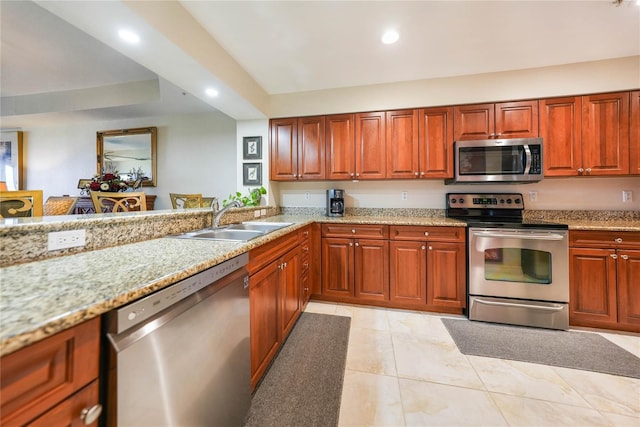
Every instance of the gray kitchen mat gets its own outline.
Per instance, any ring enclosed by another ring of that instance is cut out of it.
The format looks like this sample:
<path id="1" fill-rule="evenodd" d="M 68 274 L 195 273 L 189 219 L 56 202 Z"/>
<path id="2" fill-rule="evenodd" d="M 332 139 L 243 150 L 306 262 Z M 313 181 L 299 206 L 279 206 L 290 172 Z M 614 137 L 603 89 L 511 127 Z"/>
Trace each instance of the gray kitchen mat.
<path id="1" fill-rule="evenodd" d="M 254 394 L 245 427 L 272 427 L 299 426 L 312 427 L 337 426 L 340 407 L 351 319 L 346 317 L 303 312 L 291 333 Z"/>
<path id="2" fill-rule="evenodd" d="M 560 331 L 456 319 L 441 319 L 462 354 L 514 360 L 604 373 L 635 378 L 640 378 L 640 358 L 627 351 L 598 334 L 590 332 Z"/>

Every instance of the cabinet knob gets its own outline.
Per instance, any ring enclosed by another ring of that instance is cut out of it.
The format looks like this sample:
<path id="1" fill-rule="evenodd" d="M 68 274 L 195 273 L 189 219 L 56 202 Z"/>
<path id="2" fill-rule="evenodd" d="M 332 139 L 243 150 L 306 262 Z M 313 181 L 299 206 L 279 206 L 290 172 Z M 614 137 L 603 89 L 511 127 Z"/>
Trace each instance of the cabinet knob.
<path id="1" fill-rule="evenodd" d="M 426 248 L 423 244 L 421 247 L 422 250 L 425 250 Z"/>
<path id="2" fill-rule="evenodd" d="M 353 245 L 353 243 L 349 243 L 349 246 L 352 247 Z"/>
<path id="3" fill-rule="evenodd" d="M 418 176 L 420 174 L 417 172 L 415 172 L 415 176 Z"/>
<path id="4" fill-rule="evenodd" d="M 357 178 L 358 177 L 361 175 L 358 173 L 355 174 Z"/>
<path id="5" fill-rule="evenodd" d="M 591 168 L 587 168 L 586 171 L 587 173 L 591 173 L 592 169 Z"/>
<path id="6" fill-rule="evenodd" d="M 305 237 L 309 235 L 309 232 L 308 231 L 304 231 L 303 234 Z"/>
<path id="7" fill-rule="evenodd" d="M 617 259 L 617 254 L 612 254 L 610 255 L 613 259 Z"/>
<path id="8" fill-rule="evenodd" d="M 429 236 L 429 232 L 424 232 L 424 234 L 427 238 Z"/>
<path id="9" fill-rule="evenodd" d="M 310 291 L 309 290 L 308 286 L 307 288 L 304 288 L 305 293 L 306 292 Z"/>
<path id="10" fill-rule="evenodd" d="M 623 239 L 619 237 L 615 239 L 615 242 L 618 243 L 622 243 L 623 241 Z"/>
<path id="11" fill-rule="evenodd" d="M 423 176 L 425 175 L 425 172 L 421 172 L 420 175 Z"/>
<path id="12" fill-rule="evenodd" d="M 306 262 L 303 264 L 304 268 L 308 268 L 309 266 L 310 265 Z"/>
<path id="13" fill-rule="evenodd" d="M 286 268 L 287 267 L 287 263 L 285 261 L 283 264 L 283 268 Z"/>
<path id="14" fill-rule="evenodd" d="M 629 256 L 627 255 L 621 255 L 621 258 L 624 260 L 628 260 Z"/>
<path id="15" fill-rule="evenodd" d="M 355 234 L 357 232 L 355 231 L 357 230 L 353 229 L 351 230 L 352 234 Z"/>
<path id="16" fill-rule="evenodd" d="M 579 174 L 580 172 L 580 174 L 584 172 L 584 169 L 583 168 L 578 168 L 577 170 Z"/>
<path id="17" fill-rule="evenodd" d="M 304 248 L 303 246 L 303 251 L 308 252 L 309 250 L 309 248 L 305 246 Z"/>
<path id="18" fill-rule="evenodd" d="M 359 247 L 359 243 L 357 241 L 355 244 L 356 247 Z"/>
<path id="19" fill-rule="evenodd" d="M 354 177 L 354 173 L 350 173 L 350 176 L 353 177 Z"/>
<path id="20" fill-rule="evenodd" d="M 431 246 L 428 247 L 429 250 L 433 250 L 433 247 Z"/>
<path id="21" fill-rule="evenodd" d="M 86 425 L 92 424 L 96 422 L 100 416 L 102 411 L 102 407 L 99 403 L 89 408 L 85 408 L 81 411 L 80 418 L 82 422 Z"/>

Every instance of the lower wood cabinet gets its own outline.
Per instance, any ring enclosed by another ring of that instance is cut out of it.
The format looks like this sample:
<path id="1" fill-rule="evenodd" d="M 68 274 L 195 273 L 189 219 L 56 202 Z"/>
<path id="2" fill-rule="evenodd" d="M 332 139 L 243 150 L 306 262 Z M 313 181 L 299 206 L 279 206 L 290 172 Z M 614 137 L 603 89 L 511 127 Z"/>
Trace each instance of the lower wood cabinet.
<path id="1" fill-rule="evenodd" d="M 299 232 L 295 231 L 272 242 L 255 249 L 249 252 L 250 294 L 251 362 L 251 385 L 254 389 L 267 369 L 273 358 L 291 330 L 300 314 L 302 305 L 300 278 L 301 276 L 299 237 Z"/>
<path id="2" fill-rule="evenodd" d="M 465 229 L 460 227 L 387 226 L 381 225 L 322 224 L 322 293 L 319 299 L 342 302 L 363 303 L 390 307 L 461 313 L 466 304 L 466 268 Z"/>
<path id="3" fill-rule="evenodd" d="M 4 426 L 13 426 L 30 424 L 46 426 L 61 425 L 86 425 L 83 410 L 88 410 L 99 405 L 98 392 L 100 333 L 100 318 L 95 318 L 84 323 L 58 333 L 50 337 L 3 357 L 0 361 L 0 424 Z M 87 425 L 97 425 L 99 421 L 95 420 Z"/>
<path id="4" fill-rule="evenodd" d="M 570 231 L 570 325 L 575 326 L 599 327 L 640 332 L 640 232 L 574 231 Z"/>

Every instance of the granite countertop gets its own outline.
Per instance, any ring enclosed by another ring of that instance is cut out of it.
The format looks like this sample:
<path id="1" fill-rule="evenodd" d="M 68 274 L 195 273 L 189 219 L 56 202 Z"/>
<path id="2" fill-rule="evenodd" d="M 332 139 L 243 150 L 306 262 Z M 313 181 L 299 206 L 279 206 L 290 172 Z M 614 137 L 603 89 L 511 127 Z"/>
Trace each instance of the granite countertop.
<path id="1" fill-rule="evenodd" d="M 451 219 L 436 213 L 431 216 L 349 215 L 333 219 L 319 215 L 302 215 L 290 214 L 273 216 L 263 220 L 270 222 L 292 222 L 291 226 L 275 231 L 265 236 L 243 243 L 188 239 L 159 238 L 108 248 L 0 268 L 0 356 L 10 353 L 39 340 L 128 303 L 266 243 L 313 222 L 400 225 L 445 226 L 467 226 L 464 222 Z M 567 220 L 570 229 L 616 230 L 640 231 L 640 221 Z"/>

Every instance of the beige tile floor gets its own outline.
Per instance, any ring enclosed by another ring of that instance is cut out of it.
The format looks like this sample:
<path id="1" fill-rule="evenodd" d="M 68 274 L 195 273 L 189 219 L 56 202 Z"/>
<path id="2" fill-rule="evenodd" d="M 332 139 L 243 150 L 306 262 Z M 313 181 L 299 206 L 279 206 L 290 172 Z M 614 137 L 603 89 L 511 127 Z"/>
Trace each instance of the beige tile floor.
<path id="1" fill-rule="evenodd" d="M 461 354 L 442 323 L 440 315 L 409 311 L 324 303 L 311 301 L 305 311 L 348 316 L 352 319 L 340 413 L 340 426 L 623 426 L 640 427 L 640 380 L 592 372 Z M 640 357 L 640 337 L 626 334 L 601 333 L 607 338 Z"/>

